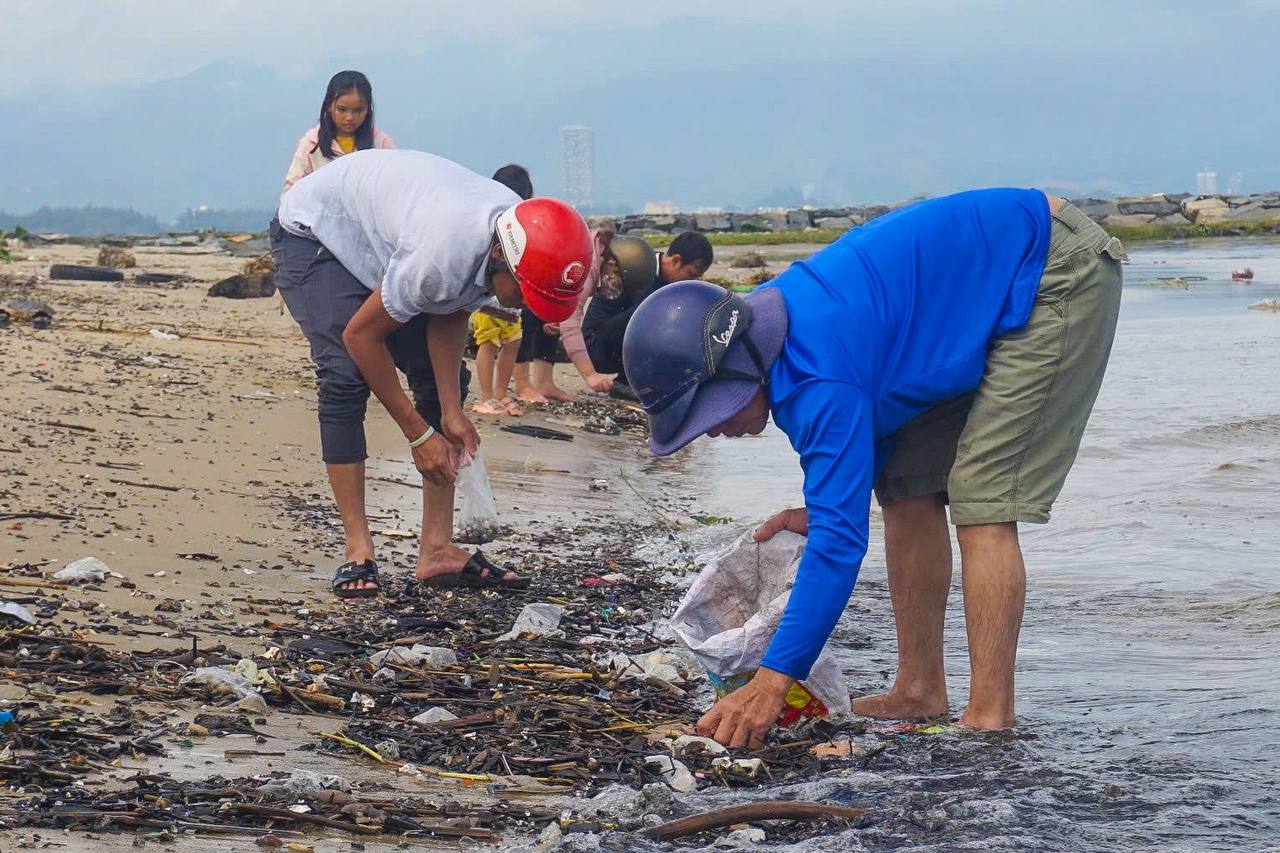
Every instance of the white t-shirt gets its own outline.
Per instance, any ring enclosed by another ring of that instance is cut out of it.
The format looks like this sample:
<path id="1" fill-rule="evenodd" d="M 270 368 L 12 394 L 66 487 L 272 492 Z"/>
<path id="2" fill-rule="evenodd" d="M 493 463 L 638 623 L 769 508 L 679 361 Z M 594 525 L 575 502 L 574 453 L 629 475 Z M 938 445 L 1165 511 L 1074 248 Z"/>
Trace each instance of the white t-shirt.
<path id="1" fill-rule="evenodd" d="M 444 314 L 477 308 L 491 298 L 486 272 L 498 214 L 520 201 L 519 196 L 505 186 L 446 159 L 419 151 L 369 149 L 345 155 L 297 182 L 282 199 L 277 216 L 283 229 L 320 242 L 363 284 L 372 291 L 381 285 L 384 307 L 393 319 L 403 324 L 420 313 Z"/>

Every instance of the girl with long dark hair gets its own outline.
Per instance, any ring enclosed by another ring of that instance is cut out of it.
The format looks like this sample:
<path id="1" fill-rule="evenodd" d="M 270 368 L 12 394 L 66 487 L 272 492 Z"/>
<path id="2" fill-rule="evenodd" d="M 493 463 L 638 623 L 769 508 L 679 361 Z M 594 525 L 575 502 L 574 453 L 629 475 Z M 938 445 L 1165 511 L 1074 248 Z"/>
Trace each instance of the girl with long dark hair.
<path id="1" fill-rule="evenodd" d="M 282 195 L 290 189 L 297 181 L 344 154 L 372 148 L 396 148 L 393 140 L 375 126 L 371 85 L 363 73 L 351 70 L 343 70 L 334 75 L 329 82 L 320 111 L 319 123 L 300 138 L 285 179 Z"/>

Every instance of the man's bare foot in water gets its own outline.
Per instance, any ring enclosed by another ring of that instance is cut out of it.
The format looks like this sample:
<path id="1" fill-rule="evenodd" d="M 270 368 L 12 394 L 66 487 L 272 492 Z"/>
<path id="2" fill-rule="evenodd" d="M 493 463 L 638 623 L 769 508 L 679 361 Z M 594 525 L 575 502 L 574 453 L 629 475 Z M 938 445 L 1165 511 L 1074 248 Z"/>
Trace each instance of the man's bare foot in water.
<path id="1" fill-rule="evenodd" d="M 532 384 L 527 385 L 517 385 L 515 392 L 515 397 L 520 401 L 532 404 L 546 404 L 548 401 L 547 397 L 537 390 Z"/>
<path id="2" fill-rule="evenodd" d="M 896 720 L 925 720 L 945 716 L 950 712 L 946 695 L 918 698 L 908 697 L 891 690 L 889 693 L 867 696 L 854 699 L 851 706 L 853 713 L 877 719 Z"/>
<path id="3" fill-rule="evenodd" d="M 999 711 L 991 712 L 981 712 L 974 710 L 971 706 L 965 710 L 958 722 L 959 725 L 976 730 L 993 731 L 1010 728 L 1016 725 L 1016 719 L 1011 711 L 1007 714 Z"/>
<path id="4" fill-rule="evenodd" d="M 538 389 L 545 398 L 551 400 L 569 403 L 577 402 L 574 396 L 554 385 Z"/>

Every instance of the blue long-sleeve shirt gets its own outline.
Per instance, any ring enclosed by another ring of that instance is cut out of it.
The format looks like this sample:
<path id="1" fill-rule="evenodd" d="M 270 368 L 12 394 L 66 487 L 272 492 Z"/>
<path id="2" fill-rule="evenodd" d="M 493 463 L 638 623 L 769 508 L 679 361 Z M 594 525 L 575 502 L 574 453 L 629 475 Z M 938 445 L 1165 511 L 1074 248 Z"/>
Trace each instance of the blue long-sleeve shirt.
<path id="1" fill-rule="evenodd" d="M 781 291 L 789 318 L 785 344 L 771 369 L 769 395 L 774 419 L 801 458 L 809 522 L 808 542 L 787 608 L 761 665 L 798 679 L 805 678 L 846 606 L 867 548 L 870 494 L 891 450 L 893 433 L 932 405 L 976 388 L 983 374 L 990 340 L 1027 323 L 1048 253 L 1050 218 L 1046 196 L 1038 190 L 995 189 L 967 192 L 914 204 L 865 224 L 807 260 L 796 263 L 766 285 Z"/>

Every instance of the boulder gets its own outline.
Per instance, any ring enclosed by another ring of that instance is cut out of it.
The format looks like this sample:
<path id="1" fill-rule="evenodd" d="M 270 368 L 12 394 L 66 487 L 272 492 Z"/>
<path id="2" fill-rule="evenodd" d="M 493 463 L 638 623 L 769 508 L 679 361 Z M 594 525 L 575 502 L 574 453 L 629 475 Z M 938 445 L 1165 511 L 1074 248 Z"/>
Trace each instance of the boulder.
<path id="1" fill-rule="evenodd" d="M 619 224 L 615 217 L 607 216 L 593 216 L 585 218 L 591 229 L 601 229 L 613 231 L 617 232 Z"/>
<path id="2" fill-rule="evenodd" d="M 669 236 L 669 232 L 649 227 L 638 227 L 634 228 L 627 228 L 623 233 L 628 236 L 643 238 L 656 237 L 665 237 Z"/>
<path id="3" fill-rule="evenodd" d="M 761 214 L 731 213 L 729 218 L 733 232 L 753 232 L 757 233 L 768 232 L 772 230 L 772 223 Z"/>
<path id="4" fill-rule="evenodd" d="M 1181 204 L 1181 212 L 1185 217 L 1194 222 L 1202 224 L 1208 222 L 1217 221 L 1225 217 L 1230 209 L 1227 203 L 1219 197 L 1212 196 L 1208 197 L 1184 200 Z"/>
<path id="5" fill-rule="evenodd" d="M 706 232 L 720 232 L 732 230 L 732 224 L 729 217 L 723 214 L 699 214 L 695 216 L 695 226 L 699 231 Z"/>
<path id="6" fill-rule="evenodd" d="M 863 215 L 865 216 L 864 222 L 871 220 L 890 212 L 893 208 L 887 205 L 872 205 L 865 207 Z"/>
<path id="7" fill-rule="evenodd" d="M 1224 216 L 1225 220 L 1231 222 L 1267 222 L 1275 220 L 1280 221 L 1280 205 L 1272 206 L 1262 202 L 1251 202 L 1247 204 L 1231 208 Z"/>
<path id="8" fill-rule="evenodd" d="M 1126 215 L 1141 214 L 1150 214 L 1156 216 L 1164 216 L 1180 212 L 1180 207 L 1179 203 L 1171 201 L 1161 194 L 1148 196 L 1117 199 L 1116 203 L 1120 214 Z"/>
<path id="9" fill-rule="evenodd" d="M 264 254 L 249 261 L 245 264 L 241 273 L 222 280 L 214 284 L 208 291 L 208 296 L 237 299 L 270 297 L 275 294 L 274 276 L 277 269 L 271 254 Z"/>
<path id="10" fill-rule="evenodd" d="M 1227 203 L 1233 207 L 1236 207 L 1248 204 L 1252 199 L 1248 196 L 1244 196 L 1239 195 L 1235 196 L 1231 196 L 1226 199 Z"/>
<path id="11" fill-rule="evenodd" d="M 1087 216 L 1095 221 L 1100 222 L 1109 216 L 1120 214 L 1119 208 L 1114 201 L 1089 198 L 1069 200 Z"/>
<path id="12" fill-rule="evenodd" d="M 253 277 L 242 274 L 238 274 L 216 282 L 208 291 L 208 296 L 237 299 L 269 297 L 275 293 L 274 281 L 269 277 Z"/>
<path id="13" fill-rule="evenodd" d="M 789 210 L 786 214 L 785 224 L 787 229 L 803 229 L 811 227 L 810 213 L 805 210 Z"/>
<path id="14" fill-rule="evenodd" d="M 787 213 L 783 212 L 768 212 L 759 214 L 759 217 L 769 224 L 767 230 L 777 232 L 788 230 L 790 227 Z"/>
<path id="15" fill-rule="evenodd" d="M 1148 225 L 1155 221 L 1157 217 L 1153 214 L 1147 213 L 1142 213 L 1138 214 L 1117 214 L 1106 217 L 1102 222 L 1103 226 L 1122 227 L 1136 227 Z"/>
<path id="16" fill-rule="evenodd" d="M 1153 224 L 1169 226 L 1190 226 L 1192 222 L 1180 213 L 1174 213 L 1167 216 L 1163 216 L 1156 219 Z"/>
<path id="17" fill-rule="evenodd" d="M 827 230 L 836 230 L 843 231 L 851 229 L 855 224 L 850 216 L 838 216 L 836 217 L 824 217 L 815 220 L 814 224 L 816 228 Z"/>

